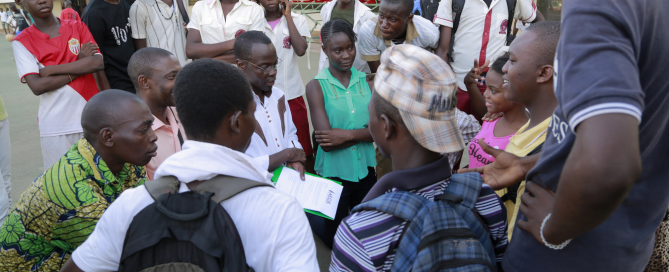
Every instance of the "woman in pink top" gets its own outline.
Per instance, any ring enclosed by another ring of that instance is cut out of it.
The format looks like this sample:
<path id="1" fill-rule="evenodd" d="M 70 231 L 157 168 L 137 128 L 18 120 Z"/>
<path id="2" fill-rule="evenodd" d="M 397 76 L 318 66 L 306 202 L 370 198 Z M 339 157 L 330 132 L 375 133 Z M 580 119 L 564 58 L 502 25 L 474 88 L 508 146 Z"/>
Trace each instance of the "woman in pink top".
<path id="1" fill-rule="evenodd" d="M 502 68 L 509 59 L 508 55 L 506 54 L 497 59 L 491 66 L 485 78 L 481 74 L 486 67 L 487 63 L 480 68 L 475 61 L 475 66 L 468 74 L 465 78 L 465 84 L 467 87 L 472 105 L 475 110 L 485 107 L 489 113 L 503 113 L 502 117 L 490 122 L 484 120 L 481 130 L 473 139 L 468 146 L 469 158 L 469 168 L 477 168 L 492 163 L 495 158 L 484 152 L 480 147 L 478 139 L 483 139 L 485 143 L 492 147 L 503 150 L 509 142 L 509 140 L 529 119 L 529 115 L 523 106 L 505 99 L 504 94 L 505 90 L 502 87 L 504 83 Z M 487 90 L 481 95 L 477 85 L 487 84 Z"/>

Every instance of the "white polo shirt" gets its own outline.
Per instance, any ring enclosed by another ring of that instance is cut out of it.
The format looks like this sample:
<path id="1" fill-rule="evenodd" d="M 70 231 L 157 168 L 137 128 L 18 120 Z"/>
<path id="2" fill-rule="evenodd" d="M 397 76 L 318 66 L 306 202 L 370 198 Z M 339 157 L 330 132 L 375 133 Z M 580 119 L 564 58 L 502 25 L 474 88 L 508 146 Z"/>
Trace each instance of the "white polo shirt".
<path id="1" fill-rule="evenodd" d="M 202 43 L 207 44 L 212 44 L 219 43 L 234 39 L 244 32 L 254 30 L 263 31 L 266 23 L 263 8 L 259 5 L 248 0 L 239 0 L 228 14 L 224 16 L 220 2 L 216 0 L 202 0 L 195 3 L 192 9 L 190 21 L 187 28 L 200 31 Z"/>
<path id="2" fill-rule="evenodd" d="M 186 40 L 186 32 L 183 26 L 183 21 L 176 2 L 171 7 L 160 0 L 137 0 L 132 4 L 129 14 L 129 20 L 132 30 L 132 38 L 137 39 L 146 39 L 147 47 L 155 47 L 164 49 L 174 54 L 182 66 L 186 65 L 188 59 L 185 52 Z M 188 6 L 186 1 L 185 6 Z"/>
<path id="3" fill-rule="evenodd" d="M 509 18 L 506 0 L 493 0 L 489 8 L 483 0 L 470 0 L 465 3 L 455 37 L 452 57 L 454 61 L 451 65 L 458 78 L 459 89 L 466 90 L 464 78 L 474 65 L 474 60 L 478 59 L 480 63 L 485 63 L 486 59 L 495 59 L 502 54 L 506 43 L 507 32 L 513 29 L 508 29 L 508 21 L 513 18 Z M 536 19 L 536 7 L 532 0 L 517 0 L 514 18 L 527 23 Z M 434 24 L 442 26 L 453 27 L 452 0 L 442 0 L 434 19 Z"/>
<path id="4" fill-rule="evenodd" d="M 376 16 L 370 9 L 370 8 L 363 4 L 359 1 L 355 1 L 354 21 L 353 30 L 356 34 L 359 33 L 359 30 L 364 23 Z M 353 66 L 356 70 L 361 72 L 370 73 L 370 69 L 366 61 L 362 60 L 358 47 L 359 47 L 359 40 L 356 44 L 356 55 Z M 330 20 L 332 12 L 336 5 L 337 1 L 331 1 L 323 5 L 320 13 L 323 25 Z M 319 73 L 324 68 L 329 67 L 329 62 L 326 54 L 321 50 L 319 62 Z"/>
<path id="5" fill-rule="evenodd" d="M 247 190 L 221 203 L 232 219 L 237 229 L 243 245 L 247 264 L 258 272 L 302 271 L 307 272 L 318 271 L 315 245 L 312 232 L 304 211 L 299 203 L 292 197 L 272 187 L 255 187 Z M 78 267 L 84 271 L 117 271 L 120 262 L 126 233 L 136 214 L 154 202 L 144 185 L 124 191 L 107 209 L 86 241 L 73 252 L 72 259 Z M 243 178 L 269 183 L 271 175 L 251 157 L 223 146 L 189 140 L 184 143 L 182 151 L 176 153 L 165 160 L 157 170 L 156 177 L 175 176 L 181 182 L 179 193 L 188 192 L 187 183 L 197 180 L 207 180 L 217 175 L 225 175 Z"/>
<path id="6" fill-rule="evenodd" d="M 284 91 L 288 100 L 302 96 L 305 92 L 305 87 L 301 77 L 297 60 L 298 56 L 295 52 L 290 39 L 289 30 L 285 17 L 283 15 L 278 23 L 273 30 L 270 25 L 266 22 L 264 32 L 272 41 L 275 47 L 278 58 L 281 59 L 276 76 L 275 87 Z M 310 37 L 310 34 L 306 18 L 302 15 L 291 13 L 292 18 L 301 37 Z"/>
<path id="7" fill-rule="evenodd" d="M 260 157 L 266 156 L 268 161 L 268 156 L 279 152 L 284 149 L 293 147 L 302 148 L 299 142 L 296 134 L 297 130 L 293 122 L 291 113 L 286 96 L 280 89 L 273 87 L 271 97 L 264 97 L 264 103 L 260 103 L 258 96 L 253 93 L 256 104 L 255 118 L 257 122 L 256 129 L 253 134 L 251 142 L 245 153 L 251 157 L 256 158 L 259 162 L 263 162 Z"/>
<path id="8" fill-rule="evenodd" d="M 376 20 L 369 20 L 362 25 L 359 34 L 359 41 L 358 52 L 360 50 L 361 58 L 366 61 L 379 61 L 383 51 L 389 47 L 395 45 L 392 41 L 383 39 L 379 24 Z M 407 27 L 406 38 L 404 44 L 411 44 L 432 51 L 436 48 L 439 42 L 439 29 L 430 21 L 419 16 L 414 16 L 412 20 Z"/>

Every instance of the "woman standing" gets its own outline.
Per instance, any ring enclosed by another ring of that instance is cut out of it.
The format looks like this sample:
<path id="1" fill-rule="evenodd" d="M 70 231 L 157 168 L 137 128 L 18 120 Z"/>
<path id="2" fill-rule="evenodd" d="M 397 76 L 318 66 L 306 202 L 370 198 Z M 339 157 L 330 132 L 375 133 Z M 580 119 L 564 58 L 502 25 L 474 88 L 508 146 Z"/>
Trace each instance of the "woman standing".
<path id="1" fill-rule="evenodd" d="M 352 67 L 356 56 L 356 35 L 349 23 L 341 19 L 328 21 L 321 29 L 322 50 L 328 57 L 329 67 L 323 70 L 306 85 L 306 95 L 310 107 L 312 123 L 315 130 L 315 138 L 318 145 L 315 168 L 319 175 L 341 182 L 344 187 L 342 193 L 334 220 L 327 220 L 317 217 L 309 217 L 313 231 L 331 248 L 336 230 L 342 219 L 348 215 L 350 209 L 361 202 L 376 182 L 375 166 L 376 162 L 373 140 L 367 127 L 369 118 L 367 107 L 372 95 L 373 82 L 366 82 L 366 74 Z"/>

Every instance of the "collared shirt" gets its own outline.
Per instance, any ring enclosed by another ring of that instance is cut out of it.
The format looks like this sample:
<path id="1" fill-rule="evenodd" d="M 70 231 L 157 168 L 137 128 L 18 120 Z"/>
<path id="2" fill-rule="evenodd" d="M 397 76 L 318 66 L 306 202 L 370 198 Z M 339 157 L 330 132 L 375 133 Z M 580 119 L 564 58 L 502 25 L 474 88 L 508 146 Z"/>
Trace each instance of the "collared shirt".
<path id="1" fill-rule="evenodd" d="M 316 249 L 311 229 L 303 209 L 294 198 L 272 187 L 259 187 L 250 189 L 222 202 L 221 206 L 227 211 L 236 226 L 244 248 L 247 264 L 258 272 L 280 272 L 284 271 L 305 272 L 319 271 L 316 255 Z M 189 140 L 184 143 L 183 150 L 169 157 L 158 169 L 155 177 L 174 176 L 181 182 L 179 193 L 188 192 L 187 183 L 197 180 L 207 180 L 217 175 L 225 175 L 270 183 L 271 175 L 252 158 L 242 153 L 220 145 Z M 111 206 L 100 220 L 88 240 L 72 254 L 73 261 L 84 271 L 116 271 L 120 262 L 124 238 L 128 228 L 136 214 L 155 201 L 143 185 L 133 190 L 128 190 Z"/>
<path id="2" fill-rule="evenodd" d="M 18 74 L 22 83 L 26 83 L 25 76 L 33 74 L 39 74 L 40 69 L 46 66 L 63 64 L 77 61 L 81 45 L 90 42 L 97 44 L 85 24 L 77 21 L 63 20 L 59 29 L 60 36 L 50 39 L 48 35 L 40 31 L 34 26 L 29 27 L 16 37 L 12 44 Z M 86 103 L 98 90 L 93 74 L 87 74 L 76 77 L 72 82 L 52 91 L 41 94 L 38 115 L 38 119 L 40 136 L 55 136 L 82 132 L 81 121 L 81 114 Z"/>
<path id="3" fill-rule="evenodd" d="M 74 250 L 86 240 L 109 205 L 126 190 L 143 184 L 146 176 L 143 166 L 125 164 L 120 172 L 115 176 L 93 147 L 86 139 L 82 138 L 54 165 L 32 183 L 14 206 L 0 230 L 0 271 L 43 271 L 41 270 L 58 271 L 61 265 L 67 261 Z"/>
<path id="4" fill-rule="evenodd" d="M 234 39 L 241 34 L 245 32 L 254 30 L 263 32 L 266 22 L 263 8 L 259 5 L 248 0 L 239 0 L 228 14 L 224 17 L 220 1 L 215 0 L 205 0 L 196 2 L 192 9 L 190 21 L 187 28 L 200 31 L 202 43 L 207 44 L 212 44 L 219 43 Z"/>
<path id="5" fill-rule="evenodd" d="M 154 121 L 152 127 L 152 129 L 155 133 L 157 137 L 156 143 L 158 147 L 157 154 L 146 166 L 148 180 L 152 180 L 156 170 L 164 160 L 173 154 L 181 150 L 182 143 L 178 137 L 180 133 L 183 141 L 187 140 L 185 132 L 179 118 L 175 107 L 170 107 L 166 109 L 166 116 L 169 124 L 166 124 L 154 116 Z"/>
<path id="6" fill-rule="evenodd" d="M 186 32 L 183 26 L 184 21 L 180 13 L 176 2 L 173 3 L 171 7 L 161 0 L 138 0 L 133 3 L 130 9 L 129 19 L 132 30 L 132 38 L 137 39 L 146 39 L 146 43 L 147 47 L 155 47 L 164 49 L 174 54 L 182 66 L 187 65 L 187 59 L 185 50 L 186 42 Z M 188 6 L 187 1 L 184 6 Z"/>
<path id="7" fill-rule="evenodd" d="M 379 61 L 383 51 L 389 47 L 396 45 L 390 40 L 384 40 L 380 28 L 379 23 L 374 20 L 368 20 L 361 28 L 359 34 L 359 45 L 358 50 L 360 50 L 362 59 L 366 61 Z M 407 26 L 406 35 L 405 40 L 403 44 L 411 44 L 431 51 L 435 49 L 439 42 L 439 37 L 440 33 L 438 27 L 431 22 L 419 16 L 414 16 Z"/>
<path id="8" fill-rule="evenodd" d="M 280 89 L 273 87 L 272 93 L 269 97 L 265 96 L 263 104 L 257 95 L 253 93 L 256 104 L 255 118 L 257 123 L 255 131 L 252 137 L 251 142 L 245 153 L 250 156 L 255 158 L 274 154 L 279 152 L 286 148 L 302 148 L 299 142 L 296 134 L 297 130 L 293 122 L 291 113 L 286 96 Z"/>
<path id="9" fill-rule="evenodd" d="M 332 260 L 329 271 L 389 271 L 393 264 L 396 248 L 403 234 L 408 222 L 389 214 L 374 210 L 368 210 L 354 213 L 343 220 L 338 228 L 332 252 Z M 386 193 L 395 191 L 399 189 L 406 190 L 431 200 L 436 196 L 441 195 L 451 181 L 451 173 L 442 170 L 448 162 L 446 156 L 441 159 L 428 165 L 410 169 L 390 172 L 381 178 L 375 186 L 382 190 L 385 184 L 391 188 Z M 492 240 L 497 261 L 501 262 L 508 243 L 506 237 L 507 224 L 505 211 L 504 207 L 492 188 L 488 184 L 483 184 L 475 207 L 475 211 L 481 219 Z M 418 188 L 412 187 L 419 183 Z M 373 194 L 374 189 L 367 195 Z"/>
<path id="10" fill-rule="evenodd" d="M 532 22 L 536 17 L 536 6 L 532 0 L 517 0 L 514 17 L 509 18 L 506 0 L 493 0 L 489 6 L 482 0 L 467 1 L 463 8 L 458 28 L 455 34 L 453 48 L 453 56 L 454 61 L 451 65 L 458 78 L 459 89 L 466 90 L 463 79 L 473 66 L 473 60 L 478 59 L 480 63 L 485 63 L 486 59 L 494 60 L 505 51 L 507 31 L 513 31 L 508 26 L 508 20 L 517 19 L 524 22 Z M 433 22 L 438 26 L 453 27 L 453 21 L 452 0 L 441 0 Z"/>
<path id="11" fill-rule="evenodd" d="M 359 1 L 355 1 L 355 6 L 353 30 L 355 33 L 359 33 L 361 26 L 367 21 L 377 16 L 370 10 L 371 9 Z M 338 1 L 331 1 L 323 5 L 320 12 L 323 24 L 327 23 L 331 18 L 332 12 Z M 370 69 L 366 61 L 361 59 L 360 51 L 356 49 L 356 57 L 352 67 L 361 72 L 369 73 Z M 325 68 L 329 67 L 329 62 L 325 53 L 321 50 L 319 62 L 319 73 Z M 356 48 L 359 48 L 359 40 L 356 44 Z"/>
<path id="12" fill-rule="evenodd" d="M 298 57 L 294 50 L 289 33 L 289 29 L 284 15 L 277 24 L 273 29 L 268 22 L 265 27 L 265 33 L 272 41 L 275 47 L 278 58 L 281 59 L 276 76 L 275 88 L 283 90 L 289 100 L 302 96 L 305 92 L 305 87 L 300 74 L 299 67 L 297 59 Z M 300 36 L 305 37 L 310 37 L 310 34 L 306 17 L 295 13 L 291 13 L 292 18 Z"/>
<path id="13" fill-rule="evenodd" d="M 332 129 L 337 128 L 347 130 L 363 129 L 368 127 L 369 119 L 368 105 L 371 99 L 371 91 L 366 79 L 366 75 L 351 67 L 351 80 L 346 88 L 330 73 L 329 69 L 322 70 L 315 78 L 320 84 L 323 94 L 323 101 L 328 120 Z M 316 154 L 315 170 L 323 177 L 334 177 L 353 182 L 357 182 L 368 175 L 368 167 L 376 167 L 376 153 L 372 142 L 359 142 L 349 147 L 325 152 L 320 145 Z"/>
<path id="14" fill-rule="evenodd" d="M 511 137 L 505 151 L 517 156 L 522 157 L 526 156 L 541 144 L 545 142 L 548 128 L 551 121 L 551 117 L 549 117 L 531 129 L 527 129 L 531 120 L 521 127 L 516 134 Z M 517 191 L 517 198 L 515 202 L 508 200 L 504 203 L 508 212 L 507 214 L 509 222 L 509 240 L 511 239 L 513 232 L 513 228 L 515 224 L 521 202 L 521 197 L 525 189 L 525 181 L 522 181 L 520 186 Z M 496 191 L 499 196 L 504 196 L 508 191 L 508 187 L 500 190 Z"/>

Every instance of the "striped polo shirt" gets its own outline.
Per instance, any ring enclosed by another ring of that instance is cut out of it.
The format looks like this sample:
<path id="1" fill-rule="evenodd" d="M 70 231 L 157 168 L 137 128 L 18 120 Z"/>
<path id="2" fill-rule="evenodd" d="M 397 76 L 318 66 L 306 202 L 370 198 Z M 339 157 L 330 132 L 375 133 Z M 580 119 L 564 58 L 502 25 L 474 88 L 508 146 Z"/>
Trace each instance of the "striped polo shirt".
<path id="1" fill-rule="evenodd" d="M 396 248 L 404 231 L 409 222 L 389 214 L 372 210 L 367 210 L 354 213 L 343 220 L 337 231 L 331 257 L 332 261 L 328 271 L 390 271 L 394 261 Z M 388 173 L 376 184 L 403 185 L 410 186 L 414 184 L 430 184 L 410 191 L 432 201 L 435 196 L 441 195 L 451 180 L 450 171 L 443 171 L 448 163 L 447 156 L 433 163 L 420 167 Z M 492 188 L 486 184 L 483 184 L 474 210 L 482 220 L 486 229 L 490 235 L 494 247 L 497 263 L 501 262 L 508 243 L 507 238 L 507 228 L 506 211 L 501 201 Z M 401 189 L 399 185 L 387 190 L 386 193 Z M 369 193 L 373 195 L 373 188 Z"/>

